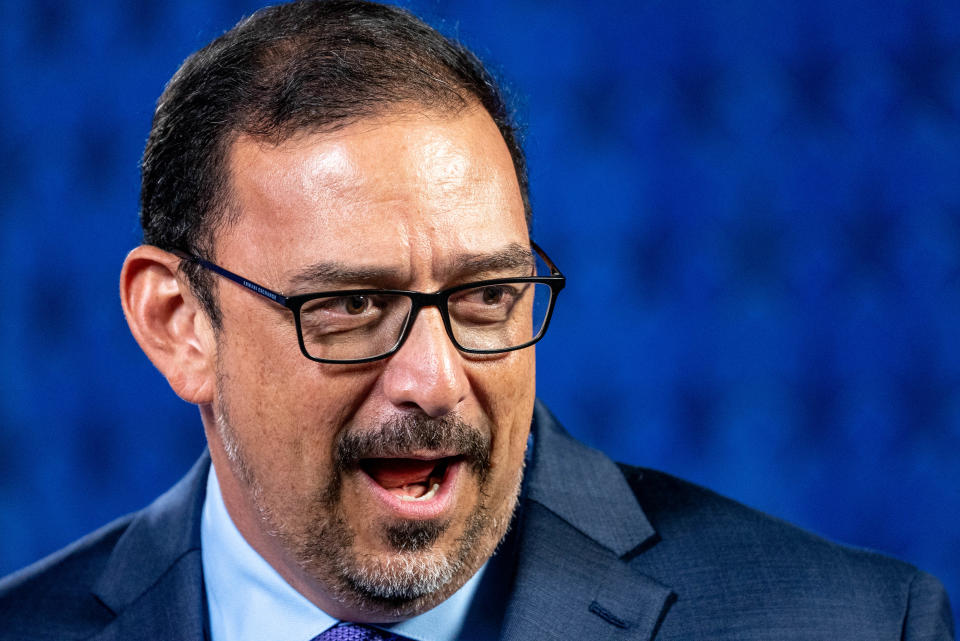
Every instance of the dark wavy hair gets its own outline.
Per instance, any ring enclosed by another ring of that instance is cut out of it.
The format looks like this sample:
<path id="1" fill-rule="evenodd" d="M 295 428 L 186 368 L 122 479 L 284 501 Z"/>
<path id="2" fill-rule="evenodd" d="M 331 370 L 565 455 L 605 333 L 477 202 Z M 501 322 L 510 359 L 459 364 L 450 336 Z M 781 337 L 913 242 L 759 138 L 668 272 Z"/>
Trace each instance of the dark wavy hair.
<path id="1" fill-rule="evenodd" d="M 243 134 L 276 144 L 302 132 L 329 132 L 393 108 L 421 108 L 454 113 L 479 103 L 492 117 L 506 142 L 517 174 L 529 227 L 531 214 L 525 158 L 512 115 L 496 81 L 474 54 L 402 9 L 358 0 L 313 0 L 263 8 L 185 60 L 159 99 L 143 157 L 140 217 L 144 242 L 169 251 L 180 251 L 213 260 L 215 232 L 230 223 L 227 155 L 234 139 Z M 208 272 L 185 260 L 182 267 L 215 328 L 220 326 L 220 314 Z"/>

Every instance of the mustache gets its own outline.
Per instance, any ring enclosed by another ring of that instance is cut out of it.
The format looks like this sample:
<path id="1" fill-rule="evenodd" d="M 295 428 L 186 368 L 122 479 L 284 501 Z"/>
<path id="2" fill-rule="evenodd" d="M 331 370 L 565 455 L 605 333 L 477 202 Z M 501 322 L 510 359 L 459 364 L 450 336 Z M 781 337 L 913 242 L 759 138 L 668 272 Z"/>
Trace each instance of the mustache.
<path id="1" fill-rule="evenodd" d="M 341 434 L 336 445 L 335 460 L 337 468 L 341 471 L 356 468 L 361 460 L 367 458 L 401 458 L 416 450 L 439 451 L 463 458 L 478 474 L 483 474 L 489 469 L 491 440 L 489 435 L 455 415 L 433 418 L 419 413 L 398 416 L 372 429 L 347 431 Z"/>

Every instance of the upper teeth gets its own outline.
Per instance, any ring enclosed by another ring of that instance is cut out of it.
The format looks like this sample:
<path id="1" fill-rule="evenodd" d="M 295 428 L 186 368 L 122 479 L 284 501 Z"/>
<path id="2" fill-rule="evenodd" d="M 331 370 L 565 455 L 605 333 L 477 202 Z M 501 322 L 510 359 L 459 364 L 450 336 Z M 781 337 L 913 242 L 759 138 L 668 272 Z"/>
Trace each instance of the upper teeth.
<path id="1" fill-rule="evenodd" d="M 414 497 L 405 495 L 401 495 L 399 498 L 404 501 L 424 501 L 429 499 L 435 496 L 440 486 L 438 483 L 435 483 L 428 492 L 423 495 L 419 497 Z"/>

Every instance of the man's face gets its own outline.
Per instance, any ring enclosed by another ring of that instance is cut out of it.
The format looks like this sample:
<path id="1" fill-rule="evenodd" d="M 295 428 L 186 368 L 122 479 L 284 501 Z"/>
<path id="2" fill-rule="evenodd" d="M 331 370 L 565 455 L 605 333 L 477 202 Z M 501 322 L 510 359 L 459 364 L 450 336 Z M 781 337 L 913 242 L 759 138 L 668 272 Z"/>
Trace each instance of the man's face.
<path id="1" fill-rule="evenodd" d="M 450 343 L 437 308 L 422 309 L 403 347 L 387 359 L 359 365 L 323 364 L 306 359 L 299 350 L 292 314 L 245 289 L 221 280 L 217 289 L 224 320 L 217 338 L 217 400 L 202 409 L 212 455 L 230 515 L 246 538 L 290 583 L 334 616 L 374 622 L 402 618 L 431 608 L 461 586 L 491 554 L 504 533 L 516 502 L 534 398 L 534 353 L 532 348 L 491 356 L 463 355 Z M 331 134 L 305 134 L 276 146 L 240 137 L 230 151 L 232 223 L 216 237 L 216 262 L 284 295 L 365 287 L 432 291 L 482 279 L 529 275 L 529 265 L 516 264 L 517 249 L 530 247 L 520 192 L 510 155 L 495 124 L 483 109 L 472 109 L 456 115 L 399 113 L 360 121 Z"/>

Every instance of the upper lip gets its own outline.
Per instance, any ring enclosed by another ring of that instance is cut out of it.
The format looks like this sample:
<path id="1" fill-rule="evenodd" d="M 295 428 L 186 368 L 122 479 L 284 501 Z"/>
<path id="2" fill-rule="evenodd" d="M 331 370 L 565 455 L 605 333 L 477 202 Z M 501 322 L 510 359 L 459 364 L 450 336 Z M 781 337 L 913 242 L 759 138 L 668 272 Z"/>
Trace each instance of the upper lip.
<path id="1" fill-rule="evenodd" d="M 397 452 L 381 453 L 371 456 L 365 456 L 360 460 L 367 459 L 408 459 L 429 461 L 460 456 L 460 453 L 452 451 L 444 451 L 436 452 L 421 450 L 416 450 L 411 452 Z"/>

